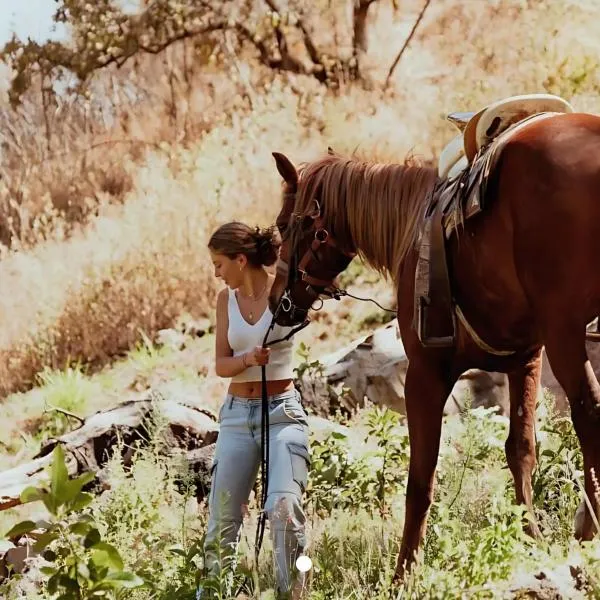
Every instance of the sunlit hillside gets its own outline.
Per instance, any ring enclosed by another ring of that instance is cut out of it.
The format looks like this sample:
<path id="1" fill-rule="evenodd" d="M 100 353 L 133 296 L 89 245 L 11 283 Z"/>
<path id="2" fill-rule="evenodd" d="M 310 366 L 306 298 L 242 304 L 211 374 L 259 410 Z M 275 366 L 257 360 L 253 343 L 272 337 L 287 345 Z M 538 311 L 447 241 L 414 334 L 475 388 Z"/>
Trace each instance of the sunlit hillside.
<path id="1" fill-rule="evenodd" d="M 272 222 L 281 205 L 281 184 L 270 152 L 284 152 L 297 164 L 326 152 L 327 148 L 379 161 L 402 161 L 410 154 L 432 163 L 455 133 L 445 117 L 449 112 L 472 110 L 509 95 L 546 91 L 566 97 L 579 111 L 600 112 L 600 1 L 510 0 L 432 0 L 388 82 L 390 69 L 426 2 L 377 0 L 370 5 L 366 25 L 369 46 L 353 59 L 352 1 L 289 1 L 290 11 L 274 14 L 265 3 L 238 1 L 230 13 L 256 29 L 250 38 L 241 28 L 181 39 L 157 53 L 140 51 L 124 63 L 95 69 L 79 90 L 71 90 L 73 78 L 38 78 L 16 100 L 10 67 L 0 64 L 0 416 L 0 465 L 8 468 L 33 456 L 45 438 L 65 432 L 74 422 L 47 411 L 53 406 L 84 416 L 151 388 L 184 390 L 210 409 L 217 409 L 226 383 L 213 375 L 211 327 L 218 285 L 205 246 L 212 229 L 233 217 L 264 226 Z M 540 564 L 559 571 L 572 559 L 586 571 L 577 594 L 600 594 L 598 545 L 576 549 L 569 534 L 578 496 L 579 455 L 570 428 L 564 469 L 559 427 L 569 427 L 544 415 L 546 461 L 536 502 L 545 519 L 548 541 L 537 546 L 521 535 L 502 451 L 506 421 L 478 412 L 462 423 L 458 418 L 448 425 L 457 435 L 445 445 L 440 482 L 441 503 L 435 505 L 433 536 L 424 551 L 424 570 L 406 585 L 406 598 L 543 597 L 510 595 Z M 316 477 L 312 496 L 314 544 L 319 560 L 310 598 L 383 598 L 390 580 L 403 518 L 406 454 L 400 455 L 385 481 L 390 505 L 373 507 L 371 499 L 316 511 L 317 499 L 335 488 L 346 494 L 371 471 L 368 462 L 342 472 L 334 485 Z M 114 462 L 114 491 L 91 505 L 102 532 L 130 559 L 129 568 L 158 573 L 151 587 L 123 593 L 122 598 L 173 598 L 170 580 L 181 584 L 181 598 L 193 598 L 194 562 L 158 564 L 149 549 L 187 543 L 201 534 L 204 517 L 191 510 L 189 536 L 181 526 L 190 510 L 189 497 L 172 489 L 172 468 L 150 453 L 139 458 L 137 484 L 128 490 L 123 467 Z M 301 337 L 315 356 L 331 351 L 386 320 L 382 311 L 348 300 L 330 301 Z M 314 74 L 263 60 L 261 49 L 278 57 L 283 50 L 259 45 L 275 31 L 286 34 L 291 57 L 310 63 L 307 34 L 334 66 L 325 83 Z M 364 295 L 377 295 L 390 306 L 396 301 L 388 282 L 356 263 L 345 281 Z M 201 321 L 208 332 L 179 351 L 161 344 L 158 331 Z M 7 586 L 7 597 L 52 598 L 32 578 L 21 588 Z M 13 510 L 0 514 L 2 534 L 24 513 Z M 135 549 L 119 531 L 150 531 Z M 368 419 L 395 418 L 366 411 L 355 416 L 366 436 Z M 165 492 L 150 494 L 143 477 L 163 480 Z M 345 460 L 347 447 L 319 447 L 326 461 L 335 453 Z M 394 445 L 407 443 L 401 421 L 394 421 Z M 269 589 L 269 564 L 260 566 L 262 588 Z M 171 507 L 182 521 L 163 519 L 161 506 Z M 388 443 L 379 429 L 370 441 Z M 19 49 L 14 56 L 25 61 L 29 50 Z M 120 503 L 122 521 L 111 519 Z"/>

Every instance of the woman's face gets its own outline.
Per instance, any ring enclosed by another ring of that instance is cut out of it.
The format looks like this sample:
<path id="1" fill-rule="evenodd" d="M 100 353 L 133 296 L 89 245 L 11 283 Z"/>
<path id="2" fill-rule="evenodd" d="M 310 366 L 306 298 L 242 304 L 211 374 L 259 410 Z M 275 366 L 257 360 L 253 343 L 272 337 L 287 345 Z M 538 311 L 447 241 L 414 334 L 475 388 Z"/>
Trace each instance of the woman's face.
<path id="1" fill-rule="evenodd" d="M 226 285 L 232 289 L 237 289 L 243 281 L 243 274 L 247 261 L 243 255 L 238 255 L 234 259 L 209 249 L 214 269 L 214 274 L 217 279 L 221 279 Z"/>

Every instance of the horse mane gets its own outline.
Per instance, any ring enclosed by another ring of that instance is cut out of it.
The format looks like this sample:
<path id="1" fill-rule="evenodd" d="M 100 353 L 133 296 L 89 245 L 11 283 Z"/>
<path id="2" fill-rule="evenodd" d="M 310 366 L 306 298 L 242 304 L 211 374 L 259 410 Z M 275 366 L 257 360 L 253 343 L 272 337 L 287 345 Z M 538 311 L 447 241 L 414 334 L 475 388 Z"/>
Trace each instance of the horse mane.
<path id="1" fill-rule="evenodd" d="M 331 234 L 340 248 L 347 252 L 355 251 L 380 273 L 396 277 L 403 262 L 417 240 L 426 211 L 426 199 L 437 179 L 436 169 L 423 166 L 413 158 L 407 159 L 404 164 L 376 163 L 329 154 L 317 160 L 301 166 L 294 213 L 305 215 L 314 210 L 313 199 L 319 199 L 323 225 Z"/>

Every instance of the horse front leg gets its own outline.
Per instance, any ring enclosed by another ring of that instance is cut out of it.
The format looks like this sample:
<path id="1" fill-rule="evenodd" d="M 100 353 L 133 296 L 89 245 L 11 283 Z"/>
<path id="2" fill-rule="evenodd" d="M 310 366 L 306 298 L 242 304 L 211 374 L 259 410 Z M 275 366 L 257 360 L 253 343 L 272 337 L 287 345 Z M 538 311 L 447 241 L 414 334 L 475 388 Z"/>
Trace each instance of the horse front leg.
<path id="1" fill-rule="evenodd" d="M 407 419 L 410 443 L 410 463 L 406 497 L 405 520 L 401 547 L 394 578 L 395 583 L 400 582 L 413 563 L 426 531 L 427 516 L 433 499 L 434 479 L 439 450 L 444 405 L 452 387 L 448 377 L 444 376 L 437 365 L 411 359 L 407 372 L 405 386 L 405 396 Z"/>

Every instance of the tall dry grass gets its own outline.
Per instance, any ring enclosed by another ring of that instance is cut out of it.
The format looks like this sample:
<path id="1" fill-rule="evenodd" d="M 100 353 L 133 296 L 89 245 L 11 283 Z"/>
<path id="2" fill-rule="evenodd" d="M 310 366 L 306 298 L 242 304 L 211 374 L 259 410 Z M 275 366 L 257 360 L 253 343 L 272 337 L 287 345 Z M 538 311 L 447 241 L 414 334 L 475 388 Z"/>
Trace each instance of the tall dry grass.
<path id="1" fill-rule="evenodd" d="M 212 227 L 233 217 L 263 224 L 270 222 L 279 209 L 279 184 L 270 153 L 274 150 L 287 152 L 295 162 L 313 157 L 331 145 L 339 152 L 356 151 L 373 159 L 400 160 L 411 150 L 432 159 L 454 131 L 442 118 L 449 111 L 473 109 L 506 95 L 546 90 L 566 95 L 581 110 L 597 110 L 597 42 L 593 23 L 600 10 L 594 3 L 502 0 L 487 3 L 434 2 L 419 34 L 396 71 L 393 88 L 383 91 L 378 86 L 408 31 L 421 3 L 406 3 L 406 11 L 393 12 L 388 3 L 377 3 L 372 13 L 371 42 L 366 64 L 375 83 L 370 91 L 356 85 L 329 92 L 308 78 L 277 75 L 255 64 L 250 54 L 228 58 L 224 67 L 207 60 L 191 79 L 184 77 L 175 48 L 168 64 L 152 58 L 135 73 L 143 93 L 131 98 L 119 97 L 114 73 L 100 74 L 96 92 L 106 99 L 108 113 L 92 106 L 89 120 L 75 105 L 53 116 L 50 148 L 33 98 L 28 114 L 11 114 L 11 142 L 2 153 L 3 176 L 0 183 L 0 237 L 13 234 L 11 251 L 5 248 L 0 263 L 0 396 L 30 387 L 43 366 L 60 368 L 72 361 L 100 367 L 131 347 L 144 331 L 149 337 L 184 312 L 197 316 L 211 315 L 215 288 L 205 246 Z M 169 72 L 181 73 L 174 88 Z"/>

